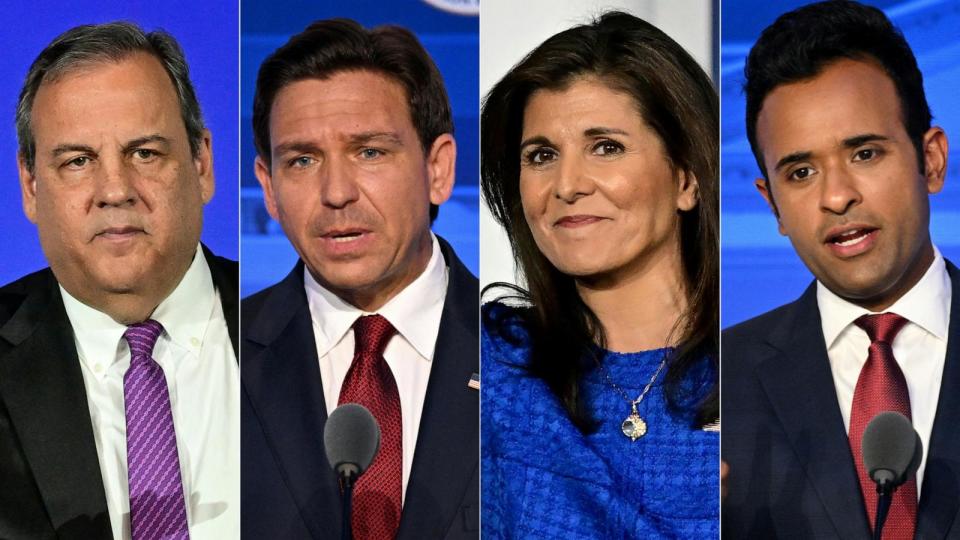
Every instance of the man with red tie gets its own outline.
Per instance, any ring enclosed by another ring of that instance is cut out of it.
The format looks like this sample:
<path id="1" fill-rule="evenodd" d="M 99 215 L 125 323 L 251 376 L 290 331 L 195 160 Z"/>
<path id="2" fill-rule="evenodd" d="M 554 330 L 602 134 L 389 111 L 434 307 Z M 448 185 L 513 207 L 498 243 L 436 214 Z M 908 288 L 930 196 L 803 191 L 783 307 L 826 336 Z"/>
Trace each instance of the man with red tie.
<path id="1" fill-rule="evenodd" d="M 243 301 L 241 341 L 244 399 L 242 403 L 242 528 L 245 538 L 341 538 L 342 497 L 338 482 L 325 457 L 322 435 L 327 417 L 339 404 L 357 402 L 371 410 L 381 430 L 380 450 L 353 490 L 352 531 L 356 539 L 478 537 L 478 392 L 467 385 L 478 368 L 478 282 L 460 262 L 449 245 L 429 230 L 438 208 L 452 193 L 456 153 L 451 112 L 440 72 L 411 32 L 398 27 L 363 28 L 353 21 L 340 19 L 313 23 L 268 57 L 260 67 L 254 101 L 255 173 L 263 189 L 265 205 L 301 258 L 285 280 Z"/>
<path id="2" fill-rule="evenodd" d="M 908 44 L 880 10 L 848 1 L 830 1 L 803 7 L 784 15 L 765 30 L 749 55 L 746 66 L 747 134 L 762 174 L 755 184 L 798 254 L 817 279 L 797 301 L 726 330 L 722 337 L 722 458 L 729 467 L 722 513 L 724 535 L 739 538 L 869 538 L 876 524 L 877 488 L 863 467 L 861 441 L 866 424 L 881 411 L 897 411 L 911 420 L 924 445 L 918 475 L 897 489 L 882 532 L 885 539 L 944 538 L 960 535 L 960 431 L 960 319 L 954 291 L 960 284 L 960 273 L 933 245 L 929 231 L 929 196 L 942 190 L 947 168 L 947 137 L 942 129 L 932 125 L 919 69 Z"/>

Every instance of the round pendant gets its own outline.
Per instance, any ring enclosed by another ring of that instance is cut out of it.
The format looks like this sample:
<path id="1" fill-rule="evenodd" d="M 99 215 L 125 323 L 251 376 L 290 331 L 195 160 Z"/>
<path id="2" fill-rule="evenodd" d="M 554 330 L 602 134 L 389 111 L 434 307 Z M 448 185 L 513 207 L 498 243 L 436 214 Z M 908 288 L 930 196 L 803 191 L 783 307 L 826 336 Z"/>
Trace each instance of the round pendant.
<path id="1" fill-rule="evenodd" d="M 633 413 L 624 420 L 621 427 L 623 433 L 633 441 L 634 441 L 643 436 L 647 431 L 647 426 L 644 420 L 637 414 Z"/>

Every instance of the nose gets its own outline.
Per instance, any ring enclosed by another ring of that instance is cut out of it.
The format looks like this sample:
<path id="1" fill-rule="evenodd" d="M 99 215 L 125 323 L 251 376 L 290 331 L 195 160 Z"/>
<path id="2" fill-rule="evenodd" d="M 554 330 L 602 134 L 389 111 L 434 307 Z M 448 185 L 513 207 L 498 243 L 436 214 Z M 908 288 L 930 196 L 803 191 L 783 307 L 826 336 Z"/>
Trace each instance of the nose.
<path id="1" fill-rule="evenodd" d="M 359 196 L 355 175 L 350 171 L 349 166 L 341 159 L 334 157 L 326 160 L 321 168 L 320 191 L 321 201 L 325 206 L 333 208 L 342 208 L 356 201 Z"/>
<path id="2" fill-rule="evenodd" d="M 839 215 L 844 214 L 862 201 L 862 195 L 858 189 L 856 179 L 845 167 L 837 167 L 827 173 L 821 185 L 821 208 L 825 211 Z"/>
<path id="3" fill-rule="evenodd" d="M 579 199 L 592 193 L 595 188 L 595 184 L 583 159 L 577 156 L 568 154 L 560 158 L 559 174 L 555 182 L 555 197 L 568 203 L 572 203 Z"/>
<path id="4" fill-rule="evenodd" d="M 104 162 L 99 176 L 96 181 L 95 204 L 101 208 L 112 206 L 122 206 L 135 204 L 139 196 L 135 183 L 135 171 L 121 162 L 111 164 Z"/>

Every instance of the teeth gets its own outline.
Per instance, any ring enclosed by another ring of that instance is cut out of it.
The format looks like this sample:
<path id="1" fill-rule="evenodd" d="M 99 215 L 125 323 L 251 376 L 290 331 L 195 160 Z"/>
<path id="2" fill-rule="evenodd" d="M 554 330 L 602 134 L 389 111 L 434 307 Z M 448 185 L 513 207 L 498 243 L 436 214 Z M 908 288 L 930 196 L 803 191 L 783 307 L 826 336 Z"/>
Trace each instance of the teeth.
<path id="1" fill-rule="evenodd" d="M 357 234 L 353 235 L 347 236 L 332 237 L 333 241 L 337 243 L 344 243 L 354 241 L 359 238 L 360 238 L 361 234 Z"/>
<path id="2" fill-rule="evenodd" d="M 865 239 L 867 235 L 862 235 L 854 236 L 846 240 L 835 240 L 835 244 L 846 247 L 857 244 Z M 843 235 L 845 237 L 850 237 L 852 234 L 860 232 L 857 229 L 856 231 L 852 231 Z"/>

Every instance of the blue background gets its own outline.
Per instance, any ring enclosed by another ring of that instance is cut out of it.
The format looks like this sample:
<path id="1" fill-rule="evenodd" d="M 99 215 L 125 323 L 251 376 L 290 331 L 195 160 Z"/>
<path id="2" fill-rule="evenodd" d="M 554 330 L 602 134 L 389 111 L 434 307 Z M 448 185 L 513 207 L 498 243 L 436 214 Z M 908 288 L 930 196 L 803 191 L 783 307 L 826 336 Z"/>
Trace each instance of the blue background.
<path id="1" fill-rule="evenodd" d="M 238 186 L 237 127 L 238 107 L 238 6 L 236 0 L 191 0 L 108 2 L 92 0 L 57 1 L 51 0 L 35 0 L 28 2 L 9 2 L 4 5 L 3 14 L 8 23 L 0 35 L 0 74 L 0 179 L 0 223 L 4 238 L 0 245 L 0 285 L 47 266 L 41 250 L 35 226 L 23 216 L 16 161 L 17 147 L 14 119 L 16 105 L 23 80 L 31 63 L 46 45 L 62 32 L 76 25 L 124 20 L 136 23 L 146 30 L 164 29 L 174 36 L 184 50 L 207 127 L 212 131 L 216 185 L 216 195 L 206 208 L 202 240 L 218 254 L 236 259 L 238 255 Z"/>
<path id="2" fill-rule="evenodd" d="M 479 108 L 479 56 L 478 17 L 449 14 L 420 1 L 358 0 L 347 2 L 304 0 L 266 2 L 257 0 L 242 2 L 241 31 L 241 214 L 242 247 L 241 296 L 247 296 L 282 279 L 295 264 L 297 257 L 278 224 L 271 219 L 263 205 L 262 191 L 254 175 L 255 152 L 251 124 L 252 107 L 257 71 L 264 58 L 315 20 L 336 17 L 352 18 L 367 27 L 385 24 L 398 24 L 413 31 L 437 64 L 445 82 L 453 111 L 458 151 L 455 188 L 451 199 L 441 207 L 433 230 L 450 241 L 461 260 L 476 274 L 479 266 L 478 114 Z"/>
<path id="3" fill-rule="evenodd" d="M 797 256 L 787 238 L 779 235 L 775 220 L 753 185 L 753 180 L 760 175 L 746 137 L 742 71 L 745 57 L 762 30 L 780 14 L 806 3 L 801 1 L 768 2 L 763 0 L 741 0 L 722 2 L 721 74 L 722 256 L 722 325 L 726 327 L 796 299 L 813 278 Z M 945 257 L 960 261 L 960 135 L 960 109 L 955 102 L 960 90 L 960 2 L 945 0 L 887 1 L 868 2 L 884 10 L 910 43 L 923 74 L 927 98 L 934 116 L 933 123 L 944 128 L 951 143 L 946 184 L 942 192 L 931 197 L 931 231 L 934 241 Z"/>

